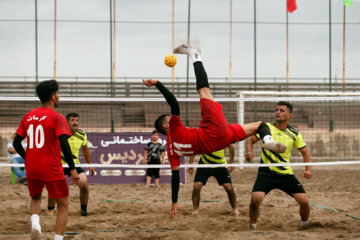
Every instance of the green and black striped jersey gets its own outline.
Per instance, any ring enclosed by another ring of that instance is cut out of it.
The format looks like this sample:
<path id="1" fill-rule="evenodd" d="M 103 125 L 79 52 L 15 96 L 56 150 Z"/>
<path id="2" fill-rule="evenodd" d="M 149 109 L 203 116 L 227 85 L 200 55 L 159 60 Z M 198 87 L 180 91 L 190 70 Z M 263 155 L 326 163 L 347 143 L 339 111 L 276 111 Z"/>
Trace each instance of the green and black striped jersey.
<path id="1" fill-rule="evenodd" d="M 226 162 L 224 149 L 217 151 L 210 154 L 201 154 L 200 157 L 199 164 L 224 164 L 228 163 Z"/>
<path id="2" fill-rule="evenodd" d="M 74 157 L 73 161 L 74 161 L 75 164 L 80 164 L 79 157 L 79 149 L 87 144 L 87 136 L 85 132 L 79 129 L 78 129 L 75 134 L 71 136 L 68 140 L 71 150 L 72 154 Z M 64 158 L 62 153 L 62 163 L 65 164 L 67 164 L 66 163 L 63 158 Z"/>
<path id="3" fill-rule="evenodd" d="M 284 153 L 277 153 L 269 150 L 265 150 L 262 146 L 261 163 L 290 163 L 291 151 L 294 146 L 297 150 L 303 149 L 302 148 L 306 147 L 305 143 L 300 132 L 289 125 L 283 130 L 276 128 L 275 124 L 271 123 L 267 123 L 270 129 L 273 139 L 277 142 L 284 144 L 287 148 Z M 283 175 L 286 174 L 293 174 L 292 168 L 289 166 L 285 166 L 283 167 L 270 167 L 268 168 L 264 167 L 260 167 L 259 170 L 261 172 L 269 172 L 269 170 L 274 173 Z M 260 139 L 259 133 L 255 136 Z"/>

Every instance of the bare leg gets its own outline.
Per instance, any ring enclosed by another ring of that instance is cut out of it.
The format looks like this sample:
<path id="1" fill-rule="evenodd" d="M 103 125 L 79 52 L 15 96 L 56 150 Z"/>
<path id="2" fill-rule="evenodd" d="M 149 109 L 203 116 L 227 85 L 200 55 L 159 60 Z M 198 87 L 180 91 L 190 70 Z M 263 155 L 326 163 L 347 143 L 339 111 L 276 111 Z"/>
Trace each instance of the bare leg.
<path id="1" fill-rule="evenodd" d="M 230 204 L 233 210 L 234 215 L 239 215 L 239 213 L 236 206 L 237 202 L 236 194 L 233 187 L 231 183 L 226 183 L 222 185 L 227 193 L 229 201 Z"/>
<path id="2" fill-rule="evenodd" d="M 41 201 L 42 193 L 39 194 L 31 198 L 30 207 L 31 221 L 32 225 L 31 230 L 31 238 L 32 240 L 36 240 L 41 239 L 41 228 L 39 220 L 39 217 L 41 209 Z"/>
<path id="3" fill-rule="evenodd" d="M 67 222 L 68 212 L 68 197 L 63 198 L 57 199 L 56 198 L 56 202 L 58 207 L 58 211 L 56 223 L 55 233 L 63 236 L 64 234 Z"/>
<path id="4" fill-rule="evenodd" d="M 259 216 L 260 212 L 259 207 L 265 196 L 265 193 L 263 192 L 253 192 L 249 208 L 250 223 L 250 227 L 252 230 L 256 230 L 256 226 L 257 220 Z M 255 224 L 255 228 L 254 226 Z"/>
<path id="5" fill-rule="evenodd" d="M 50 215 L 54 215 L 55 210 L 54 212 L 54 210 L 56 203 L 55 199 L 51 198 L 48 198 L 48 214 Z"/>
<path id="6" fill-rule="evenodd" d="M 155 184 L 155 187 L 159 187 L 159 178 L 155 178 L 154 180 Z"/>
<path id="7" fill-rule="evenodd" d="M 84 174 L 83 172 L 79 174 L 80 179 L 79 182 L 80 195 L 79 197 L 81 205 L 81 216 L 86 216 L 88 215 L 87 210 L 88 201 L 89 197 L 89 191 L 88 182 L 85 172 Z"/>
<path id="8" fill-rule="evenodd" d="M 80 196 L 80 200 L 81 204 L 86 205 L 88 204 L 89 194 L 88 181 L 85 173 L 81 173 L 79 174 L 80 180 L 79 179 Z"/>
<path id="9" fill-rule="evenodd" d="M 198 90 L 197 90 L 200 96 L 200 99 L 205 98 L 205 99 L 209 99 L 213 101 L 214 101 L 214 99 L 211 93 L 210 89 L 205 87 L 206 88 L 202 88 Z"/>
<path id="10" fill-rule="evenodd" d="M 144 187 L 150 187 L 150 185 L 152 177 L 148 176 L 146 178 L 146 186 Z"/>
<path id="11" fill-rule="evenodd" d="M 280 153 L 282 153 L 286 151 L 286 147 L 284 144 L 276 142 L 273 140 L 269 127 L 264 123 L 260 121 L 256 122 L 245 124 L 242 126 L 247 137 L 254 135 L 258 133 L 260 134 L 260 135 L 263 139 L 264 144 L 263 146 L 265 149 Z"/>
<path id="12" fill-rule="evenodd" d="M 310 204 L 306 194 L 304 193 L 295 193 L 297 194 L 292 194 L 292 195 L 298 203 L 300 206 L 299 213 L 301 217 L 301 220 L 304 222 L 308 221 L 310 214 Z"/>
<path id="13" fill-rule="evenodd" d="M 39 193 L 41 194 L 35 196 L 31 198 L 30 207 L 30 213 L 31 215 L 34 214 L 40 215 L 41 207 L 41 203 L 42 193 Z"/>
<path id="14" fill-rule="evenodd" d="M 200 193 L 203 186 L 203 183 L 201 182 L 194 182 L 192 196 L 193 207 L 194 211 L 193 214 L 197 214 L 199 210 L 200 198 Z"/>

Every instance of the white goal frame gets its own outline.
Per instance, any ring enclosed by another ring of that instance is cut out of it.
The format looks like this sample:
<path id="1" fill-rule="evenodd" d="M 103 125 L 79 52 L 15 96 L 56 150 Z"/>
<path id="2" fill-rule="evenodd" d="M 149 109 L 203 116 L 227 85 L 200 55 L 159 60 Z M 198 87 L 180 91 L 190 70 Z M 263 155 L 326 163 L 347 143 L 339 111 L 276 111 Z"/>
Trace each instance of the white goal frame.
<path id="1" fill-rule="evenodd" d="M 239 125 L 244 125 L 245 113 L 245 102 L 254 101 L 266 101 L 270 102 L 285 101 L 312 101 L 316 100 L 321 101 L 329 101 L 333 100 L 336 101 L 340 97 L 344 100 L 351 100 L 360 99 L 360 93 L 355 92 L 351 93 L 347 92 L 304 92 L 300 91 L 296 92 L 289 92 L 267 91 L 242 91 L 237 94 L 239 100 L 237 102 L 237 110 L 238 114 L 237 118 Z M 239 164 L 244 164 L 245 154 L 245 141 L 239 142 L 238 152 L 239 160 Z"/>

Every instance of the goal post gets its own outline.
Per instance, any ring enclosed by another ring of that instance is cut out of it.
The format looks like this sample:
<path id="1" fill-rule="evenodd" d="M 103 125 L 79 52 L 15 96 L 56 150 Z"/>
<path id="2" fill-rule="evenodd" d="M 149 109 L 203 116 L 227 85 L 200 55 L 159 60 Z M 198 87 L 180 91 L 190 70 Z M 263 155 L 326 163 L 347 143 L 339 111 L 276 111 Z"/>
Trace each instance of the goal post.
<path id="1" fill-rule="evenodd" d="M 243 91 L 238 93 L 237 112 L 239 125 L 254 121 L 264 121 L 275 122 L 275 111 L 277 101 L 287 101 L 293 104 L 294 109 L 293 116 L 290 120 L 289 125 L 295 124 L 295 128 L 299 128 L 308 138 L 311 137 L 310 141 L 313 154 L 313 159 L 318 160 L 337 160 L 339 157 L 345 160 L 353 159 L 358 160 L 359 152 L 355 150 L 360 147 L 356 135 L 360 136 L 359 122 L 360 112 L 360 93 L 353 92 L 288 92 L 264 91 Z M 245 154 L 245 141 L 241 141 L 238 146 L 238 154 L 240 164 L 244 164 Z M 326 154 L 326 150 L 329 150 L 330 146 L 324 146 L 324 145 L 336 144 L 335 149 L 341 149 L 342 154 Z M 341 141 L 345 138 L 348 138 L 347 143 Z M 349 156 L 346 155 L 347 148 Z M 303 159 L 298 156 L 297 159 Z M 260 154 L 259 149 L 257 155 Z M 317 143 L 316 139 L 320 140 Z"/>

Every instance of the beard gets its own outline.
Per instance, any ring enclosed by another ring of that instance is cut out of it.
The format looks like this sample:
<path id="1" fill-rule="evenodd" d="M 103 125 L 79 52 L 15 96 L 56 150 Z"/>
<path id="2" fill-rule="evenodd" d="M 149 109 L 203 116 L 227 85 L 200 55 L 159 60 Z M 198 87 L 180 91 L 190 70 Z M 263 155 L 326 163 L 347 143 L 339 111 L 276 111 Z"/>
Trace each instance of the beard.
<path id="1" fill-rule="evenodd" d="M 285 119 L 283 120 L 276 120 L 276 123 L 281 124 L 286 122 L 288 120 Z"/>

